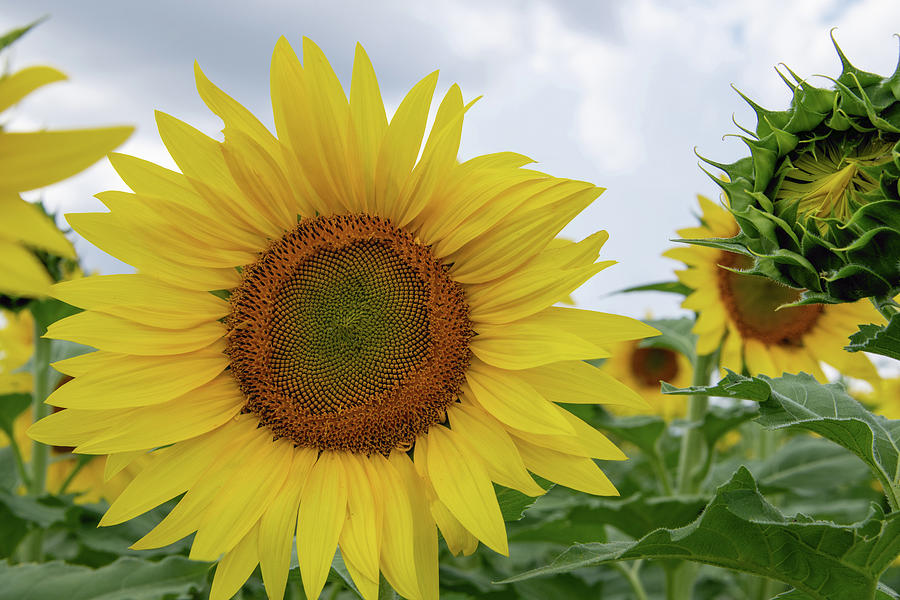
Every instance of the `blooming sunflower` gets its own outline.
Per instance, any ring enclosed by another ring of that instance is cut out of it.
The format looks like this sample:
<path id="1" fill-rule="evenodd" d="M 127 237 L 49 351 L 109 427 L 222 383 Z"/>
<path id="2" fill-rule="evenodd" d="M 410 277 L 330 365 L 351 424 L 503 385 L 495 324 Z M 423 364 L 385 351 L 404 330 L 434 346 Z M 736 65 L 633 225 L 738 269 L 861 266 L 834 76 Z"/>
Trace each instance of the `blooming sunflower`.
<path id="1" fill-rule="evenodd" d="M 42 263 L 28 248 L 40 249 L 62 257 L 74 259 L 75 255 L 71 244 L 39 208 L 22 200 L 18 192 L 40 188 L 68 177 L 85 169 L 125 141 L 132 131 L 132 127 L 117 127 L 93 129 L 15 133 L 6 132 L 0 126 L 0 294 L 19 296 L 45 296 L 52 281 Z M 0 78 L 0 112 L 7 110 L 37 88 L 67 78 L 60 72 L 48 66 L 34 66 Z"/>
<path id="2" fill-rule="evenodd" d="M 883 318 L 868 301 L 839 304 L 813 304 L 777 309 L 800 299 L 802 292 L 763 277 L 738 273 L 732 269 L 750 269 L 753 260 L 743 255 L 701 245 L 668 250 L 664 255 L 685 263 L 690 268 L 676 272 L 680 281 L 694 290 L 681 305 L 699 314 L 693 331 L 698 335 L 697 354 L 710 354 L 723 343 L 720 358 L 721 367 L 741 372 L 745 365 L 750 374 L 764 374 L 777 377 L 784 373 L 808 372 L 821 381 L 827 380 L 819 365 L 821 360 L 849 376 L 875 381 L 879 378 L 872 362 L 862 353 L 846 353 L 842 348 L 860 323 L 883 323 Z M 730 237 L 738 232 L 738 226 L 732 214 L 725 208 L 702 196 L 698 196 L 702 214 L 700 226 L 679 230 L 678 234 L 686 238 Z"/>
<path id="3" fill-rule="evenodd" d="M 601 369 L 630 388 L 638 392 L 646 402 L 645 407 L 629 406 L 610 406 L 611 412 L 622 415 L 645 414 L 658 415 L 667 420 L 685 415 L 686 401 L 684 397 L 661 394 L 659 382 L 664 381 L 680 388 L 689 387 L 692 377 L 692 367 L 687 357 L 680 353 L 667 348 L 657 347 L 642 347 L 636 341 L 626 341 L 609 347 L 611 356 L 602 363 Z"/>
<path id="4" fill-rule="evenodd" d="M 34 425 L 29 434 L 43 443 L 75 446 L 82 453 L 150 452 L 149 464 L 112 504 L 101 524 L 117 524 L 184 493 L 173 511 L 134 548 L 160 547 L 195 532 L 190 557 L 219 562 L 210 597 L 231 597 L 259 563 L 269 598 L 283 597 L 294 534 L 305 595 L 319 597 L 337 547 L 364 598 L 376 598 L 380 573 L 406 598 L 437 598 L 437 527 L 453 552 L 473 552 L 479 540 L 499 553 L 508 553 L 504 524 L 492 481 L 533 496 L 543 493 L 528 471 L 590 494 L 616 494 L 615 488 L 591 458 L 625 459 L 613 443 L 554 402 L 633 404 L 640 398 L 582 360 L 608 356 L 606 345 L 658 333 L 633 318 L 551 306 L 610 263 L 597 261 L 605 231 L 576 243 L 552 241 L 563 226 L 601 193 L 598 187 L 521 168 L 531 160 L 514 153 L 498 153 L 457 162 L 463 114 L 468 110 L 456 85 L 449 87 L 422 148 L 437 72 L 413 86 L 388 122 L 370 60 L 357 45 L 349 100 L 319 47 L 304 39 L 302 64 L 283 37 L 275 46 L 271 67 L 271 91 L 277 137 L 194 67 L 199 95 L 225 125 L 221 144 L 167 114 L 156 113 L 160 134 L 181 173 L 128 156 L 111 155 L 112 164 L 135 193 L 109 192 L 98 195 L 112 212 L 68 215 L 70 226 L 101 248 L 137 267 L 139 274 L 92 277 L 56 285 L 54 296 L 88 310 L 53 324 L 47 335 L 98 347 L 97 352 L 57 363 L 56 368 L 75 377 L 47 400 L 66 409 Z"/>

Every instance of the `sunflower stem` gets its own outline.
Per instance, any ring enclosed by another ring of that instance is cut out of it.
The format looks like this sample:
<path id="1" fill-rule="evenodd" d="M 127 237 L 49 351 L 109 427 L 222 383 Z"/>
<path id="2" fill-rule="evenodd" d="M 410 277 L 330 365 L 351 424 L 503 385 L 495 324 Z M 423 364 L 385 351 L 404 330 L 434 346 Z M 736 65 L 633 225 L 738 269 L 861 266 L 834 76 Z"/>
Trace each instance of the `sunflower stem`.
<path id="1" fill-rule="evenodd" d="M 17 470 L 22 483 L 25 487 L 25 489 L 29 489 L 30 485 L 30 476 L 22 456 L 20 446 L 13 436 L 8 436 L 10 444 L 16 463 Z"/>
<path id="2" fill-rule="evenodd" d="M 639 577 L 639 572 L 642 564 L 642 560 L 636 560 L 631 568 L 616 562 L 611 565 L 618 570 L 627 580 L 634 594 L 635 600 L 648 600 L 647 594 Z"/>
<path id="3" fill-rule="evenodd" d="M 37 422 L 49 414 L 49 408 L 44 402 L 49 394 L 49 369 L 51 341 L 42 337 L 46 330 L 36 316 L 34 334 L 34 353 L 32 367 L 33 384 L 32 401 L 32 409 L 33 421 Z M 32 444 L 31 465 L 31 475 L 27 491 L 31 496 L 39 496 L 45 491 L 47 470 L 49 454 L 49 447 L 34 440 Z M 28 561 L 41 562 L 43 553 L 43 531 L 37 530 L 31 538 L 27 553 Z"/>
<path id="4" fill-rule="evenodd" d="M 63 495 L 66 493 L 69 486 L 85 465 L 93 459 L 93 457 L 89 455 L 75 455 L 76 463 L 60 487 L 58 494 Z"/>
<path id="5" fill-rule="evenodd" d="M 682 439 L 676 481 L 676 492 L 680 494 L 689 494 L 697 491 L 696 466 L 703 463 L 703 438 L 700 428 L 708 408 L 708 397 L 704 395 L 692 395 L 688 402 L 686 430 Z M 699 356 L 696 363 L 692 382 L 692 386 L 707 386 L 716 360 L 716 353 L 707 355 Z"/>

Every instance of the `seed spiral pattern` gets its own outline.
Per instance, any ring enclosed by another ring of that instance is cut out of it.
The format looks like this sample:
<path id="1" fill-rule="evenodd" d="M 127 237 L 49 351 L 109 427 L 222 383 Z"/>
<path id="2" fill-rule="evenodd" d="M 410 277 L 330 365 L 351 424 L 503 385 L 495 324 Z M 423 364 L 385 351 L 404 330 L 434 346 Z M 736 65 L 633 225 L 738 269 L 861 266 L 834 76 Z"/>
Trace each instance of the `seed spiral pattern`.
<path id="1" fill-rule="evenodd" d="M 339 215 L 305 220 L 262 253 L 257 261 L 244 269 L 242 284 L 231 293 L 231 314 L 226 321 L 231 370 L 246 399 L 244 411 L 256 414 L 276 436 L 291 439 L 296 445 L 369 454 L 407 448 L 430 426 L 444 420 L 446 407 L 456 399 L 470 360 L 469 342 L 472 332 L 463 290 L 453 281 L 428 248 L 386 220 L 365 215 Z"/>

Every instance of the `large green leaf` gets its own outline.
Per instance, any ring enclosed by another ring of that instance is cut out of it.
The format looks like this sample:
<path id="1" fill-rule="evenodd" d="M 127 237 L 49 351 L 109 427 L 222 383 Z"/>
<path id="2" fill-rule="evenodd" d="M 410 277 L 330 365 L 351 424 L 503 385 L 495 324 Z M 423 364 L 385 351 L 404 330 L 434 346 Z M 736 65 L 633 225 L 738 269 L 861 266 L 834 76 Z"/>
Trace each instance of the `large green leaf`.
<path id="1" fill-rule="evenodd" d="M 858 458 L 845 449 L 821 438 L 803 435 L 794 437 L 778 451 L 764 461 L 756 471 L 760 489 L 765 492 L 790 491 L 798 494 L 817 495 L 851 484 L 871 481 L 868 472 L 860 467 Z"/>
<path id="2" fill-rule="evenodd" d="M 154 562 L 128 557 L 121 558 L 109 565 L 96 569 L 56 561 L 47 563 L 29 563 L 14 565 L 0 562 L 0 600 L 157 600 L 169 594 L 182 595 L 204 587 L 209 569 L 209 563 L 195 562 L 178 555 Z"/>
<path id="3" fill-rule="evenodd" d="M 896 313 L 885 327 L 872 324 L 859 325 L 859 331 L 850 337 L 850 344 L 846 346 L 845 350 L 852 352 L 864 351 L 883 355 L 892 358 L 900 360 L 900 317 Z"/>
<path id="4" fill-rule="evenodd" d="M 820 435 L 850 450 L 866 463 L 881 483 L 894 507 L 900 499 L 900 421 L 886 419 L 872 413 L 850 396 L 840 384 L 821 384 L 808 374 L 787 374 L 775 380 L 766 376 L 746 377 L 729 371 L 726 377 L 714 386 L 695 387 L 679 390 L 665 383 L 661 384 L 665 393 L 684 394 L 700 394 L 757 400 L 760 404 L 760 416 L 755 420 L 768 429 L 804 429 Z"/>
<path id="5" fill-rule="evenodd" d="M 829 522 L 815 521 L 803 515 L 785 517 L 759 493 L 756 483 L 749 471 L 742 466 L 725 485 L 720 487 L 699 518 L 691 524 L 675 529 L 657 529 L 637 541 L 628 541 L 577 545 L 570 548 L 549 565 L 507 579 L 504 583 L 570 571 L 615 561 L 650 558 L 688 560 L 746 572 L 785 582 L 815 600 L 868 600 L 874 598 L 879 576 L 900 552 L 900 512 L 885 516 L 878 506 L 874 504 L 866 520 L 850 526 L 839 526 Z"/>

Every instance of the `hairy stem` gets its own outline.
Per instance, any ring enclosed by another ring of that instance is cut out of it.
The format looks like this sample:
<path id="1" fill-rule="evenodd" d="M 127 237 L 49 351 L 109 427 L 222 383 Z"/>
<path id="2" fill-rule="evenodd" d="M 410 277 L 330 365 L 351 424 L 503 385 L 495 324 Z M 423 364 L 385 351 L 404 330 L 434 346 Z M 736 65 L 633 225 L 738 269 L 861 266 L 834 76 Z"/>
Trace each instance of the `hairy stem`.
<path id="1" fill-rule="evenodd" d="M 704 441 L 699 425 L 703 420 L 708 408 L 708 397 L 704 395 L 694 395 L 689 398 L 687 413 L 687 428 L 682 439 L 676 481 L 676 493 L 687 494 L 696 492 L 699 483 L 696 479 L 696 466 L 703 463 Z M 698 357 L 695 367 L 692 383 L 693 387 L 708 385 L 711 373 L 717 360 L 714 353 Z"/>

